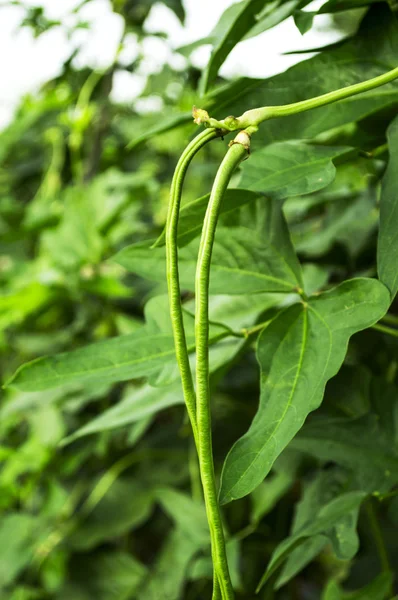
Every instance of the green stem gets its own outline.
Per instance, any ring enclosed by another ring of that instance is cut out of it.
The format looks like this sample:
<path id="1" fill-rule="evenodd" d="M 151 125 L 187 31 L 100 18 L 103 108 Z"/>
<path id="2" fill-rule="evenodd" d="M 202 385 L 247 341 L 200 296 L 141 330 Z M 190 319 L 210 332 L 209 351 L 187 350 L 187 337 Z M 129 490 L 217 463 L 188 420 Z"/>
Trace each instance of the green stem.
<path id="1" fill-rule="evenodd" d="M 386 143 L 379 146 L 368 152 L 365 152 L 359 153 L 366 158 L 376 158 L 384 154 L 384 153 L 388 152 L 389 147 L 388 143 Z"/>
<path id="2" fill-rule="evenodd" d="M 396 489 L 388 493 L 382 494 L 378 494 L 374 493 L 374 495 L 377 499 L 377 500 L 381 502 L 386 500 L 392 498 L 396 497 L 398 494 L 398 489 Z"/>
<path id="3" fill-rule="evenodd" d="M 224 535 L 220 510 L 218 502 L 213 459 L 211 425 L 209 375 L 209 286 L 211 257 L 217 223 L 222 200 L 232 175 L 239 163 L 246 157 L 247 149 L 242 143 L 233 143 L 221 164 L 214 181 L 204 222 L 197 264 L 195 287 L 196 296 L 195 319 L 196 365 L 196 392 L 197 404 L 196 408 L 197 422 L 199 463 L 209 526 L 212 533 L 212 555 L 223 599 L 230 600 L 234 597 L 227 561 Z M 213 598 L 218 598 L 216 589 L 213 593 Z M 236 137 L 243 136 L 243 131 Z M 245 134 L 249 141 L 249 136 Z"/>
<path id="4" fill-rule="evenodd" d="M 383 321 L 386 323 L 393 325 L 398 326 L 398 316 L 390 313 L 388 313 L 383 317 L 382 317 L 381 321 Z"/>
<path id="5" fill-rule="evenodd" d="M 382 572 L 387 573 L 391 571 L 389 560 L 382 533 L 373 502 L 372 498 L 369 498 L 366 504 L 366 509 L 368 517 L 370 528 L 372 533 L 379 557 Z"/>
<path id="6" fill-rule="evenodd" d="M 183 321 L 183 317 L 179 279 L 177 238 L 178 232 L 178 225 L 183 183 L 189 165 L 195 155 L 204 145 L 218 136 L 219 132 L 214 129 L 207 129 L 200 133 L 186 148 L 180 158 L 175 170 L 171 186 L 169 207 L 166 226 L 166 245 L 167 279 L 171 320 L 175 345 L 177 362 L 179 367 L 182 383 L 184 397 L 195 440 L 197 442 L 196 409 L 196 398 L 190 365 Z"/>
<path id="7" fill-rule="evenodd" d="M 369 91 L 392 81 L 398 78 L 398 66 L 386 73 L 366 81 L 343 88 L 312 98 L 292 104 L 277 106 L 268 106 L 254 109 L 247 111 L 237 118 L 232 117 L 228 117 L 224 120 L 220 121 L 210 118 L 205 120 L 210 127 L 219 127 L 231 131 L 242 129 L 249 127 L 256 127 L 264 121 L 273 118 L 292 115 L 323 106 L 327 105 L 363 92 Z M 206 122 L 203 118 L 200 122 Z"/>
<path id="8" fill-rule="evenodd" d="M 240 334 L 247 338 L 256 333 L 263 330 L 270 322 L 270 320 L 267 321 L 263 322 L 262 322 L 255 325 L 249 328 L 242 329 Z"/>
<path id="9" fill-rule="evenodd" d="M 382 332 L 394 337 L 398 337 L 398 330 L 379 324 L 376 324 L 371 327 L 371 328 L 378 331 Z"/>

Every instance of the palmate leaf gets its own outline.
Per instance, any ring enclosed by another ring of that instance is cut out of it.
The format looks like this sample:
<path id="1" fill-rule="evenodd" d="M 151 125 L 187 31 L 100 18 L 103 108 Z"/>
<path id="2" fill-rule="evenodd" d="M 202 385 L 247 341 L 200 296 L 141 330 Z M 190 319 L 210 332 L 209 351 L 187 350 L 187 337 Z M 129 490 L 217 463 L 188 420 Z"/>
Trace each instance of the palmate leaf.
<path id="1" fill-rule="evenodd" d="M 398 175 L 397 169 L 398 153 L 398 117 L 396 117 L 390 126 L 387 133 L 389 150 L 390 155 L 388 167 L 383 178 L 380 201 L 380 223 L 377 255 L 378 271 L 379 279 L 389 288 L 392 300 L 397 293 L 398 287 Z"/>
<path id="2" fill-rule="evenodd" d="M 297 548 L 310 537 L 322 535 L 329 539 L 337 556 L 343 560 L 352 557 L 358 549 L 359 541 L 356 532 L 356 526 L 360 505 L 366 497 L 366 493 L 357 491 L 343 494 L 326 504 L 293 535 L 285 539 L 275 550 L 268 565 L 267 569 L 258 586 L 257 591 L 264 585 L 275 571 L 281 566 L 292 551 Z"/>
<path id="3" fill-rule="evenodd" d="M 213 252 L 211 268 L 210 289 L 210 294 L 238 294 L 268 292 L 293 292 L 299 283 L 293 271 L 281 254 L 278 248 L 272 245 L 259 234 L 249 229 L 241 227 L 232 229 L 220 227 L 217 232 Z M 140 243 L 125 248 L 115 256 L 114 260 L 130 271 L 154 281 L 164 282 L 166 278 L 165 248 L 155 248 L 151 250 L 148 243 Z M 194 239 L 190 244 L 181 249 L 179 256 L 179 269 L 181 288 L 191 290 L 195 290 L 195 275 L 199 241 Z"/>
<path id="4" fill-rule="evenodd" d="M 335 178 L 336 170 L 332 160 L 352 151 L 348 147 L 337 147 L 319 146 L 297 141 L 288 142 L 280 142 L 255 150 L 250 158 L 242 164 L 242 175 L 238 186 L 248 190 L 261 192 L 268 197 L 275 200 L 315 192 L 327 186 Z"/>
<path id="5" fill-rule="evenodd" d="M 383 316 L 387 310 L 389 302 L 388 289 L 376 280 L 362 278 L 347 281 L 330 291 L 311 299 L 306 303 L 292 306 L 278 315 L 259 338 L 257 355 L 261 370 L 261 392 L 259 409 L 248 432 L 233 446 L 226 459 L 223 470 L 220 497 L 222 504 L 249 494 L 264 479 L 278 456 L 301 428 L 309 412 L 315 410 L 321 403 L 326 383 L 339 369 L 344 359 L 349 338 L 356 332 L 370 326 Z"/>

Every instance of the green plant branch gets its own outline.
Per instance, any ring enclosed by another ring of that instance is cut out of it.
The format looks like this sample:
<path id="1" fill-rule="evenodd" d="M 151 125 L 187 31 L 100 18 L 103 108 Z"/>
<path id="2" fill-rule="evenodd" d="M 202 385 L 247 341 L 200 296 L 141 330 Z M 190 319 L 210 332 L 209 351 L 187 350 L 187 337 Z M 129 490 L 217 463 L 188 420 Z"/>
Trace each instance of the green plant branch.
<path id="1" fill-rule="evenodd" d="M 388 313 L 383 317 L 382 317 L 381 321 L 383 321 L 386 323 L 393 325 L 398 326 L 398 315 L 390 314 L 392 313 Z"/>
<path id="2" fill-rule="evenodd" d="M 360 152 L 360 155 L 370 159 L 376 158 L 382 155 L 387 152 L 389 148 L 388 143 L 387 143 L 380 145 L 372 150 L 370 151 L 364 151 Z"/>
<path id="3" fill-rule="evenodd" d="M 371 328 L 375 330 L 389 335 L 393 337 L 398 337 L 398 330 L 379 324 L 374 324 Z"/>
<path id="4" fill-rule="evenodd" d="M 380 526 L 375 508 L 373 503 L 373 499 L 370 497 L 366 503 L 366 510 L 371 531 L 375 544 L 379 558 L 382 572 L 387 573 L 391 573 L 391 568 L 387 551 Z"/>
<path id="5" fill-rule="evenodd" d="M 199 463 L 209 526 L 212 533 L 212 553 L 219 584 L 221 589 L 221 597 L 226 600 L 231 600 L 234 596 L 228 568 L 221 514 L 218 501 L 214 470 L 212 443 L 210 403 L 209 372 L 209 287 L 211 258 L 217 224 L 222 200 L 234 170 L 247 155 L 250 141 L 250 136 L 245 132 L 240 132 L 233 142 L 220 166 L 214 181 L 204 221 L 198 256 L 195 285 L 196 298 L 195 315 L 196 367 L 196 407 Z M 219 597 L 216 588 L 213 593 L 213 599 Z"/>
<path id="6" fill-rule="evenodd" d="M 398 66 L 388 72 L 376 77 L 363 82 L 342 88 L 319 96 L 302 101 L 290 104 L 278 106 L 269 106 L 253 109 L 245 112 L 239 117 L 230 116 L 220 121 L 210 117 L 204 110 L 194 108 L 193 114 L 195 122 L 199 124 L 202 123 L 209 127 L 221 128 L 230 131 L 235 131 L 239 129 L 246 129 L 249 127 L 256 129 L 264 121 L 274 118 L 293 115 L 309 110 L 327 105 L 376 88 L 386 84 L 398 78 Z"/>
<path id="7" fill-rule="evenodd" d="M 392 491 L 384 494 L 382 494 L 374 492 L 373 495 L 379 502 L 382 502 L 389 499 L 396 497 L 398 494 L 398 489 L 396 489 Z"/>
<path id="8" fill-rule="evenodd" d="M 255 325 L 249 328 L 242 329 L 240 333 L 240 337 L 241 336 L 248 338 L 252 335 L 261 331 L 270 323 L 270 319 L 269 321 L 262 322 Z"/>
<path id="9" fill-rule="evenodd" d="M 227 329 L 215 336 L 209 341 L 209 345 L 213 345 L 218 342 L 223 340 L 228 337 L 248 338 L 257 333 L 261 331 L 268 326 L 271 321 L 272 320 L 268 320 L 254 325 L 248 328 L 244 328 L 236 331 Z M 384 325 L 379 323 L 376 323 L 370 327 L 370 328 L 387 334 L 394 337 L 398 337 L 398 330 Z M 195 346 L 187 348 L 189 352 L 195 350 Z M 384 316 L 381 321 L 388 320 Z"/>

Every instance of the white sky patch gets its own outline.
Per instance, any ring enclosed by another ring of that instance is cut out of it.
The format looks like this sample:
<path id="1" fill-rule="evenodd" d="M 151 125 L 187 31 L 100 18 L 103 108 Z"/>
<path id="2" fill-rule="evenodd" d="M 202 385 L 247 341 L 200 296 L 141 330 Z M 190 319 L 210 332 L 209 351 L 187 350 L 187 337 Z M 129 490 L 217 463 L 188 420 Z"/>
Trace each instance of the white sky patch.
<path id="1" fill-rule="evenodd" d="M 102 70 L 107 68 L 114 60 L 123 32 L 123 20 L 121 16 L 112 12 L 111 5 L 109 0 L 95 0 L 95 2 L 91 2 L 86 5 L 79 11 L 79 15 L 82 20 L 89 22 L 91 26 L 90 30 L 77 30 L 73 35 L 72 44 L 81 46 L 81 50 L 74 61 L 74 66 L 79 69 L 88 66 L 94 69 Z"/>
<path id="2" fill-rule="evenodd" d="M 139 96 L 145 88 L 146 82 L 146 77 L 144 76 L 131 73 L 126 70 L 118 70 L 114 75 L 111 96 L 112 101 L 116 103 L 128 103 Z"/>

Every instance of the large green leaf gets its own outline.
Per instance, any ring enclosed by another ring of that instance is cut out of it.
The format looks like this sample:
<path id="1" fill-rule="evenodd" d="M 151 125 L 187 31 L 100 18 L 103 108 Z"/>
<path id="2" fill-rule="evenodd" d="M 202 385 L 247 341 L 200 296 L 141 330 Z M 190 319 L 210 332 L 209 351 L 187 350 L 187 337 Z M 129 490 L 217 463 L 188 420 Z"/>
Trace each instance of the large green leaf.
<path id="1" fill-rule="evenodd" d="M 256 23 L 256 16 L 263 7 L 267 0 L 244 0 L 233 5 L 227 9 L 221 17 L 215 31 L 210 36 L 214 41 L 214 47 L 209 61 L 204 70 L 200 81 L 199 90 L 201 95 L 205 94 L 209 86 L 215 79 L 219 69 L 233 48 Z"/>
<path id="2" fill-rule="evenodd" d="M 384 493 L 390 490 L 398 481 L 398 450 L 397 445 L 398 433 L 396 421 L 397 403 L 397 391 L 395 387 L 382 380 L 377 379 L 372 382 L 372 397 L 373 411 L 362 417 L 353 419 L 326 417 L 319 418 L 306 425 L 292 443 L 292 447 L 314 456 L 319 459 L 326 461 L 332 461 L 351 470 L 359 488 L 372 492 Z"/>
<path id="3" fill-rule="evenodd" d="M 272 556 L 265 573 L 260 582 L 258 589 L 262 587 L 270 577 L 283 563 L 292 551 L 297 548 L 310 537 L 322 535 L 329 539 L 337 556 L 342 559 L 351 558 L 357 551 L 359 542 L 356 532 L 356 525 L 360 506 L 367 494 L 363 492 L 348 492 L 340 496 L 323 506 L 316 515 L 312 516 L 295 534 L 287 538 L 277 547 Z"/>
<path id="4" fill-rule="evenodd" d="M 302 269 L 298 259 L 291 239 L 290 234 L 283 210 L 283 201 L 278 201 L 268 198 L 264 198 L 255 205 L 257 209 L 252 225 L 256 230 L 261 239 L 266 240 L 269 245 L 275 248 L 280 257 L 293 272 L 300 287 L 304 286 Z"/>
<path id="5" fill-rule="evenodd" d="M 322 508 L 326 504 L 344 492 L 350 491 L 350 473 L 339 468 L 336 468 L 318 472 L 317 476 L 305 486 L 302 497 L 296 507 L 291 534 L 294 535 L 309 523 Z M 317 534 L 304 541 L 300 546 L 292 551 L 276 584 L 278 588 L 287 583 L 321 552 L 327 542 L 323 535 Z M 356 522 L 344 516 L 334 524 L 330 533 L 337 537 L 343 530 L 345 540 L 340 550 L 348 560 L 357 551 L 357 541 L 355 532 Z"/>
<path id="6" fill-rule="evenodd" d="M 376 3 L 365 17 L 357 35 L 346 42 L 338 45 L 292 67 L 282 74 L 264 80 L 244 78 L 227 85 L 218 91 L 211 100 L 210 111 L 213 107 L 214 117 L 222 118 L 229 114 L 238 116 L 246 110 L 257 107 L 288 104 L 306 99 L 377 76 L 396 67 L 398 50 L 398 21 L 393 17 L 386 3 Z M 398 105 L 398 82 L 396 81 L 371 91 L 324 107 L 296 115 L 268 121 L 262 124 L 259 130 L 253 138 L 254 146 L 260 146 L 280 140 L 310 138 L 324 131 L 361 119 L 380 109 Z"/>
<path id="7" fill-rule="evenodd" d="M 140 420 L 148 417 L 170 406 L 178 404 L 183 404 L 184 400 L 180 384 L 170 386 L 162 388 L 152 386 L 145 384 L 138 388 L 127 389 L 121 401 L 114 406 L 106 410 L 78 430 L 63 441 L 65 443 L 69 443 L 79 438 L 87 435 L 130 425 Z"/>
<path id="8" fill-rule="evenodd" d="M 309 4 L 310 0 L 276 0 L 272 1 L 268 1 L 262 12 L 258 16 L 256 25 L 245 35 L 244 39 L 248 39 L 256 36 L 274 27 L 292 15 L 293 15 L 298 7 L 303 7 Z"/>
<path id="9" fill-rule="evenodd" d="M 174 341 L 172 334 L 152 333 L 147 326 L 141 328 L 134 333 L 95 343 L 73 351 L 43 357 L 28 363 L 19 368 L 7 384 L 26 392 L 44 390 L 49 388 L 77 383 L 94 384 L 101 386 L 119 381 L 124 381 L 143 377 L 156 376 L 153 381 L 158 381 L 158 374 L 166 366 L 175 363 Z M 189 351 L 194 351 L 194 339 L 188 336 Z M 213 342 L 224 337 L 226 333 L 219 333 L 214 337 L 210 338 Z"/>
<path id="10" fill-rule="evenodd" d="M 238 186 L 246 189 L 261 192 L 271 199 L 280 199 L 314 192 L 323 188 L 333 181 L 336 171 L 332 160 L 351 151 L 344 147 L 319 146 L 296 141 L 274 143 L 254 151 L 249 160 L 242 163 L 242 175 Z"/>
<path id="11" fill-rule="evenodd" d="M 265 79 L 244 78 L 228 83 L 197 102 L 217 118 L 223 118 L 230 113 L 238 116 L 248 109 L 269 105 L 281 105 L 296 102 L 374 77 L 396 67 L 396 58 L 398 51 L 398 23 L 384 2 L 377 2 L 365 17 L 357 35 L 345 42 L 322 52 L 314 57 L 295 65 L 282 74 Z M 311 138 L 322 132 L 363 118 L 385 107 L 398 105 L 398 82 L 393 82 L 382 87 L 350 98 L 331 105 L 300 114 L 269 121 L 261 125 L 260 130 L 253 139 L 254 146 L 260 147 L 279 140 Z M 153 135 L 190 121 L 190 112 L 168 118 L 164 127 L 162 119 L 160 126 L 158 116 L 151 119 L 157 122 L 150 134 Z M 138 142 L 147 139 L 146 128 L 140 137 L 133 134 Z M 251 30 L 254 35 L 256 27 L 261 28 L 261 21 Z M 298 7 L 292 1 L 292 13 Z"/>
<path id="12" fill-rule="evenodd" d="M 308 414 L 321 404 L 326 383 L 339 369 L 345 357 L 349 338 L 354 333 L 372 325 L 386 313 L 389 302 L 388 290 L 376 280 L 363 278 L 347 281 L 330 291 L 313 298 L 307 303 L 292 306 L 278 315 L 259 338 L 257 355 L 261 370 L 261 392 L 259 409 L 248 432 L 233 446 L 225 461 L 220 495 L 222 504 L 241 497 L 251 492 L 264 478 L 270 470 L 274 461 L 302 426 Z"/>
<path id="13" fill-rule="evenodd" d="M 211 57 L 202 75 L 199 88 L 201 94 L 205 93 L 215 78 L 219 69 L 235 46 L 241 41 L 254 37 L 272 28 L 293 14 L 296 9 L 309 3 L 309 0 L 244 0 L 234 3 L 226 9 L 213 31 L 206 37 L 184 46 L 177 50 L 188 57 L 196 48 L 208 43 L 213 46 Z"/>
<path id="14" fill-rule="evenodd" d="M 246 228 L 235 228 L 231 229 L 220 227 L 217 232 L 214 247 L 211 267 L 210 294 L 238 294 L 267 292 L 292 292 L 299 284 L 291 268 L 280 254 L 278 248 L 272 245 L 259 234 Z M 155 248 L 151 249 L 147 243 L 140 243 L 128 247 L 119 252 L 113 259 L 130 271 L 152 280 L 162 282 L 166 280 L 165 248 Z M 195 290 L 195 276 L 199 241 L 194 239 L 190 244 L 181 249 L 179 256 L 179 271 L 182 289 Z"/>
<path id="15" fill-rule="evenodd" d="M 151 333 L 144 327 L 131 334 L 114 338 L 96 343 L 67 353 L 62 353 L 37 359 L 20 367 L 8 383 L 23 391 L 38 391 L 57 386 L 79 382 L 104 384 L 147 376 L 161 369 L 166 362 L 173 361 L 175 354 L 172 336 L 158 333 Z"/>
<path id="16" fill-rule="evenodd" d="M 204 218 L 209 200 L 210 194 L 205 195 L 182 206 L 179 217 L 178 243 L 179 247 L 183 247 L 201 233 Z M 249 203 L 253 202 L 261 197 L 261 193 L 240 189 L 227 189 L 221 206 L 220 215 L 225 215 Z M 163 232 L 156 242 L 154 246 L 163 246 L 165 243 L 165 232 Z"/>
<path id="17" fill-rule="evenodd" d="M 176 381 L 179 377 L 175 356 L 174 342 L 170 319 L 167 295 L 161 295 L 152 298 L 145 306 L 146 325 L 140 327 L 132 333 L 99 342 L 68 352 L 43 357 L 28 363 L 19 368 L 7 384 L 27 392 L 38 391 L 60 386 L 79 384 L 89 385 L 93 395 L 97 389 L 114 382 L 147 377 L 153 385 L 167 385 Z M 194 339 L 194 317 L 187 312 L 184 316 L 189 351 L 193 352 L 195 348 Z M 228 327 L 215 323 L 210 325 L 209 338 L 212 343 L 222 339 L 228 335 Z M 213 368 L 217 368 L 225 361 L 230 359 L 228 353 L 223 352 L 224 346 L 214 348 L 215 354 Z M 149 393 L 148 404 L 152 404 L 155 393 L 151 394 L 151 387 L 143 388 Z M 137 394 L 138 405 L 145 404 L 144 397 Z M 160 407 L 163 403 L 160 392 L 155 404 Z M 174 397 L 175 403 L 179 402 L 180 396 L 177 391 Z M 138 411 L 131 417 L 134 422 L 141 409 L 137 407 Z M 168 396 L 164 401 L 164 406 L 173 400 Z M 124 421 L 126 417 L 123 409 L 119 417 Z M 119 412 L 115 408 L 117 421 Z M 232 356 L 235 349 L 231 348 Z"/>
<path id="18" fill-rule="evenodd" d="M 397 168 L 398 154 L 398 117 L 396 117 L 390 126 L 387 133 L 389 150 L 390 155 L 389 162 L 386 172 L 383 178 L 380 201 L 380 225 L 378 241 L 378 251 L 377 255 L 378 267 L 378 274 L 381 281 L 389 288 L 392 299 L 398 290 L 398 178 Z"/>

